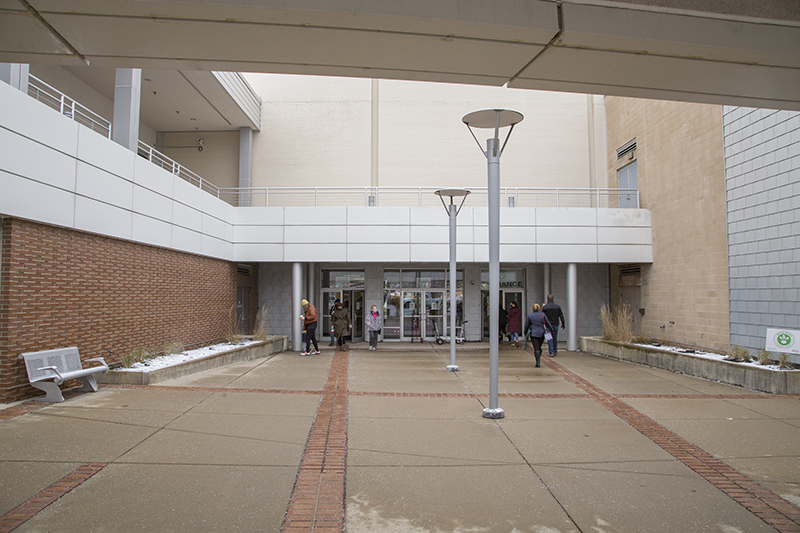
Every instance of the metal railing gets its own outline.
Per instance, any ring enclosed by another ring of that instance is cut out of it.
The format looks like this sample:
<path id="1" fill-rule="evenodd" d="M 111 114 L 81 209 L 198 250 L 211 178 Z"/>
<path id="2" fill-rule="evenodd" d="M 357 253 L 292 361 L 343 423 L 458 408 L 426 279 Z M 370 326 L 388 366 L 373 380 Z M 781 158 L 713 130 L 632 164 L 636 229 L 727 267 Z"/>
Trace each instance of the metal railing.
<path id="1" fill-rule="evenodd" d="M 251 206 L 284 207 L 293 206 L 310 207 L 333 206 L 418 206 L 422 207 L 441 205 L 439 198 L 433 194 L 438 187 L 275 187 L 255 188 L 219 188 L 217 196 L 234 206 Z M 639 208 L 638 189 L 583 188 L 525 188 L 515 187 L 500 189 L 501 205 L 511 207 L 550 207 Z M 488 202 L 487 187 L 469 188 L 471 194 L 467 198 L 465 205 L 486 206 Z"/>
<path id="2" fill-rule="evenodd" d="M 152 163 L 208 193 L 220 198 L 220 189 L 191 170 L 185 167 L 140 140 L 138 143 L 138 155 L 146 159 Z"/>
<path id="3" fill-rule="evenodd" d="M 28 95 L 34 98 L 55 110 L 79 123 L 108 138 L 111 138 L 111 122 L 102 117 L 36 77 L 29 74 L 28 81 Z"/>

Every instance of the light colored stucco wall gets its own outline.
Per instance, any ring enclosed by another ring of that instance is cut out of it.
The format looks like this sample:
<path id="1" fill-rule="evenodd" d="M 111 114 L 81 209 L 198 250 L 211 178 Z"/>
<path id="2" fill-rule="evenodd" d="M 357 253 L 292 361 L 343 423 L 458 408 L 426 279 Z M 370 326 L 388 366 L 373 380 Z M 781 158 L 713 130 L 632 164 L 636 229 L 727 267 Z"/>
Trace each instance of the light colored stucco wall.
<path id="1" fill-rule="evenodd" d="M 233 131 L 176 132 L 163 134 L 163 145 L 156 148 L 166 155 L 220 188 L 234 188 L 239 186 L 238 179 L 239 151 L 239 130 Z M 199 143 L 198 139 L 203 139 L 203 151 L 198 150 Z"/>
<path id="2" fill-rule="evenodd" d="M 254 134 L 253 186 L 258 187 L 294 186 L 303 187 L 377 186 L 386 187 L 486 187 L 486 161 L 461 119 L 472 111 L 490 108 L 508 108 L 521 112 L 526 118 L 514 131 L 502 159 L 501 187 L 576 187 L 607 186 L 603 98 L 583 95 L 451 84 L 260 74 L 246 74 L 247 80 L 262 99 L 262 132 Z M 590 171 L 594 165 L 597 185 L 591 184 Z M 482 144 L 489 133 L 477 132 Z M 378 180 L 373 180 L 373 164 Z M 594 119 L 590 124 L 590 108 Z"/>
<path id="3" fill-rule="evenodd" d="M 642 333 L 651 338 L 725 351 L 729 349 L 729 322 L 725 172 L 723 155 L 722 112 L 721 106 L 611 97 L 606 97 L 606 107 L 608 128 L 609 172 L 614 186 L 617 170 L 631 162 L 628 157 L 617 160 L 616 149 L 636 137 L 637 147 L 634 157 L 637 161 L 641 207 L 649 209 L 652 215 L 653 264 L 642 268 L 641 307 L 646 310 L 642 320 Z M 612 270 L 612 303 L 619 299 L 619 283 Z"/>

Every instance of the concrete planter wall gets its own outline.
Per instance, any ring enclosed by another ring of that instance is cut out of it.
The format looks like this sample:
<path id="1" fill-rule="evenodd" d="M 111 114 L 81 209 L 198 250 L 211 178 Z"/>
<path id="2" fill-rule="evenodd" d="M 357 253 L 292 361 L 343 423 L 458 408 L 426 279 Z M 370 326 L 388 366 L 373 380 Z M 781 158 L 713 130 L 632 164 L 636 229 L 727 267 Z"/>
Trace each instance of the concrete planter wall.
<path id="1" fill-rule="evenodd" d="M 214 354 L 169 367 L 148 372 L 144 372 L 112 370 L 105 374 L 96 374 L 98 383 L 138 385 L 147 385 L 200 372 L 275 354 L 288 349 L 288 336 L 275 336 L 267 339 L 266 341 L 242 347 L 234 347 L 228 351 Z"/>
<path id="2" fill-rule="evenodd" d="M 580 337 L 580 347 L 582 351 L 690 375 L 763 392 L 778 394 L 800 394 L 800 370 L 778 371 L 730 362 L 713 360 L 661 349 L 654 347 L 644 347 L 609 341 L 591 337 Z"/>

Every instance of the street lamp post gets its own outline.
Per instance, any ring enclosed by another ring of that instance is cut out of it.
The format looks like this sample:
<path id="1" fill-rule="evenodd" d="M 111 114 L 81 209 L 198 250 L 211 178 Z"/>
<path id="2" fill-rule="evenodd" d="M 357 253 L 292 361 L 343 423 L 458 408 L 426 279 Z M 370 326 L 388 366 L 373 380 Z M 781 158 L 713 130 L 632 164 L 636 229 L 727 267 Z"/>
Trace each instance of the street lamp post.
<path id="1" fill-rule="evenodd" d="M 499 356 L 499 206 L 500 199 L 499 186 L 499 162 L 514 126 L 523 120 L 523 115 L 516 111 L 501 109 L 487 109 L 466 114 L 462 119 L 487 159 L 488 173 L 488 216 L 489 238 L 489 308 L 490 318 L 489 322 L 490 364 L 490 406 L 483 409 L 483 417 L 493 419 L 504 418 L 504 410 L 498 406 Z M 474 132 L 473 128 L 493 130 L 493 136 L 487 139 L 485 152 Z M 500 128 L 510 127 L 502 146 L 499 147 L 500 141 L 499 136 Z"/>
<path id="2" fill-rule="evenodd" d="M 442 189 L 434 192 L 439 197 L 449 216 L 449 257 L 450 315 L 450 364 L 446 368 L 447 371 L 456 372 L 460 370 L 456 363 L 456 283 L 457 225 L 457 216 L 463 206 L 467 196 L 471 193 L 464 189 Z M 456 206 L 455 201 L 459 197 L 462 199 L 460 205 Z M 445 203 L 444 197 L 449 197 L 449 204 Z"/>

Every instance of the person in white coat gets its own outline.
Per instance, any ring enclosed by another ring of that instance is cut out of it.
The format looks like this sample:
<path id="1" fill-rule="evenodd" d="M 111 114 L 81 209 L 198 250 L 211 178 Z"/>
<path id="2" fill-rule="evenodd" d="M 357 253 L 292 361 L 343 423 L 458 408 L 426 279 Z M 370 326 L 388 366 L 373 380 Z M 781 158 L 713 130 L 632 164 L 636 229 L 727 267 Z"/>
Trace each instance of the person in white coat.
<path id="1" fill-rule="evenodd" d="M 370 312 L 368 312 L 365 318 L 365 324 L 369 333 L 369 347 L 370 351 L 375 351 L 377 348 L 378 336 L 382 327 L 382 318 L 378 310 L 376 305 L 372 305 Z"/>

